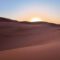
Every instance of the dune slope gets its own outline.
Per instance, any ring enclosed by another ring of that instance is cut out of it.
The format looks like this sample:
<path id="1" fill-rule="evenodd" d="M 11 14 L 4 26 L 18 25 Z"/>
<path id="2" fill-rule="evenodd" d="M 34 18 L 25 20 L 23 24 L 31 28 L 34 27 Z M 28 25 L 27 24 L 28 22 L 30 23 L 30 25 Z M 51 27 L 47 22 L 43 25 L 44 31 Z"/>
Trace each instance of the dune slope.
<path id="1" fill-rule="evenodd" d="M 19 22 L 11 20 L 10 22 L 10 19 L 1 18 L 0 21 L 0 60 L 50 60 L 48 59 L 53 60 L 60 60 L 60 25 L 55 24 L 46 22 L 39 22 L 35 23 L 23 22 Z"/>

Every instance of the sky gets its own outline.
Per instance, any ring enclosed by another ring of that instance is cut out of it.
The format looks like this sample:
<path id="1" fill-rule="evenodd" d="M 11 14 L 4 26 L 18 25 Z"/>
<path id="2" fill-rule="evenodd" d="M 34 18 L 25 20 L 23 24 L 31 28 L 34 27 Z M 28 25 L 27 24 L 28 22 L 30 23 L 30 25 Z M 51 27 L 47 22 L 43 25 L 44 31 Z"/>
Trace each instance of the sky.
<path id="1" fill-rule="evenodd" d="M 51 22 L 58 23 L 60 24 L 60 0 L 0 0 L 0 17 L 4 17 L 17 20 L 22 21 L 28 21 L 32 18 L 34 17 L 38 17 L 45 21 Z"/>

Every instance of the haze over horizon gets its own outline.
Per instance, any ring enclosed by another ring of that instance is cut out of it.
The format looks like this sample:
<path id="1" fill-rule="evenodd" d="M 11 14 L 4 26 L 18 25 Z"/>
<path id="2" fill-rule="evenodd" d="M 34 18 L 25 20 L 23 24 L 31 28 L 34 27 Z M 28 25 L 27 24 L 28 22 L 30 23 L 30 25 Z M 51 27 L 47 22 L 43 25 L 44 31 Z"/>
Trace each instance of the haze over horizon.
<path id="1" fill-rule="evenodd" d="M 0 17 L 4 17 L 17 20 L 24 21 L 30 21 L 30 19 L 36 17 L 40 18 L 45 21 L 55 23 L 60 24 L 60 9 L 59 5 L 60 7 L 60 2 L 59 4 L 60 0 L 0 0 Z"/>

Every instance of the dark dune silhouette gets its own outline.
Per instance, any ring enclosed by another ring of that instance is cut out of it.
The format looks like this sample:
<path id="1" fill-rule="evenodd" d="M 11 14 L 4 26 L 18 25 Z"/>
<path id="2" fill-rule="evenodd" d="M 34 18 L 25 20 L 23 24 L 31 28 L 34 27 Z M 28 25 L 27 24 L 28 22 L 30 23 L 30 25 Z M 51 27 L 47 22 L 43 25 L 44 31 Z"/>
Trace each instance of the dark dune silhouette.
<path id="1" fill-rule="evenodd" d="M 0 60 L 50 60 L 48 59 L 53 60 L 60 60 L 60 25 L 58 24 L 51 23 L 45 22 L 36 22 L 34 23 L 30 22 L 32 23 L 28 22 L 19 22 L 9 19 L 0 17 Z"/>
<path id="2" fill-rule="evenodd" d="M 0 22 L 18 22 L 16 20 L 12 20 L 8 18 L 6 18 L 0 17 Z"/>

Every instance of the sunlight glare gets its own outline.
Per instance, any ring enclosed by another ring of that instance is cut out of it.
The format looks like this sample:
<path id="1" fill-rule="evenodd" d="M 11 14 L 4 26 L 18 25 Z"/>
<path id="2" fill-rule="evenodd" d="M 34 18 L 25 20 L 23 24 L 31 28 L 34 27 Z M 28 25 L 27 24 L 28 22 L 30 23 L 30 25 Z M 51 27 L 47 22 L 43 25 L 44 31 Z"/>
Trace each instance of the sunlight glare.
<path id="1" fill-rule="evenodd" d="M 31 22 L 39 22 L 44 21 L 42 19 L 38 18 L 33 18 L 32 17 Z"/>

